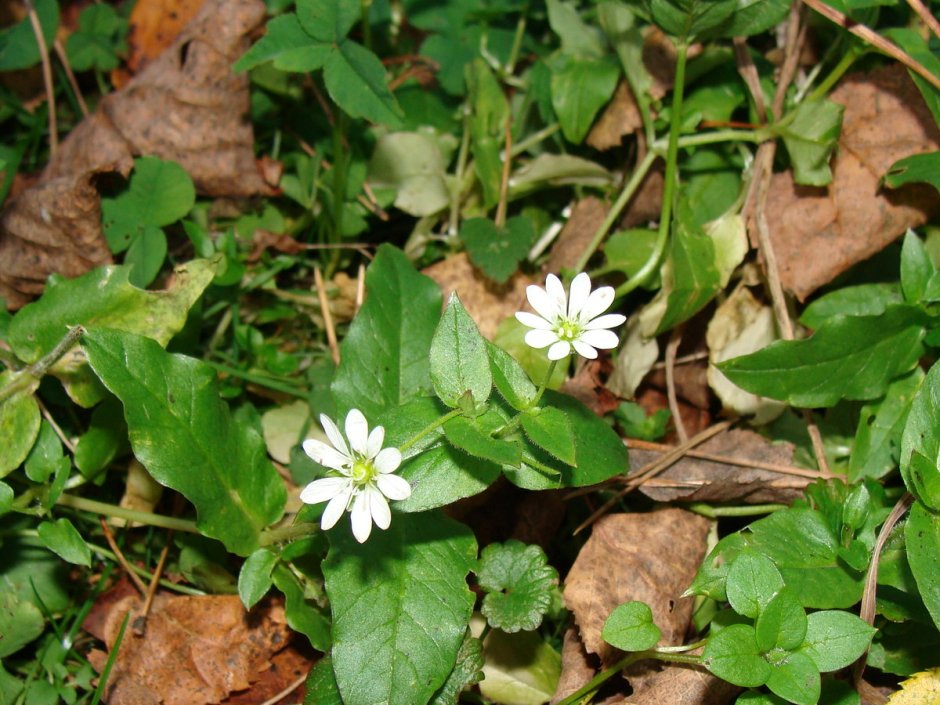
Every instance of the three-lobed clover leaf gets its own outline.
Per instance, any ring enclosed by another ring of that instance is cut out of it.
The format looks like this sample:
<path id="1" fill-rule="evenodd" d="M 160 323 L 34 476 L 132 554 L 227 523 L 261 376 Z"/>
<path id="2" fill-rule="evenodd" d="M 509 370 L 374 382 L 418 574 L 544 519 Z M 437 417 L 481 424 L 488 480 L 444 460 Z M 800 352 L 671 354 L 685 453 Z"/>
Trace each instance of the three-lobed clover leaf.
<path id="1" fill-rule="evenodd" d="M 491 544 L 482 551 L 478 576 L 479 585 L 486 591 L 481 610 L 491 626 L 510 633 L 522 630 L 534 630 L 541 624 L 543 616 L 551 608 L 553 590 L 558 578 L 558 573 L 548 562 L 544 552 L 538 545 L 527 545 L 515 540 L 510 540 L 502 544 Z"/>

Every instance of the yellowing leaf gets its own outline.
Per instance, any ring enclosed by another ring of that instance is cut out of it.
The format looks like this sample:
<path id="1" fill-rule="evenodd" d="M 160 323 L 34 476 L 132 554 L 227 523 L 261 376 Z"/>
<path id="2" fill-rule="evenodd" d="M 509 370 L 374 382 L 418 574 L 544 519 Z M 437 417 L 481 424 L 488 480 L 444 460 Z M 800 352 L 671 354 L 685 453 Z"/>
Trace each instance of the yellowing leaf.
<path id="1" fill-rule="evenodd" d="M 901 683 L 901 689 L 893 694 L 888 701 L 888 705 L 937 705 L 940 701 L 940 668 L 934 668 L 914 675 Z"/>

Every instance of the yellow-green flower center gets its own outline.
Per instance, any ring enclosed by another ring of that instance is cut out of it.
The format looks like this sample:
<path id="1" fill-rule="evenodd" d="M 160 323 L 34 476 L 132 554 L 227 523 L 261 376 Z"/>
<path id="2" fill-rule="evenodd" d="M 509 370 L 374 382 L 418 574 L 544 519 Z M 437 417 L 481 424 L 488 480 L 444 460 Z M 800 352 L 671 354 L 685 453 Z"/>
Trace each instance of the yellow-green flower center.
<path id="1" fill-rule="evenodd" d="M 350 476 L 356 486 L 362 486 L 372 481 L 376 473 L 373 463 L 369 460 L 364 458 L 357 458 L 354 462 L 351 469 Z"/>
<path id="2" fill-rule="evenodd" d="M 555 332 L 559 339 L 570 343 L 578 338 L 582 332 L 582 327 L 578 322 L 563 318 L 558 321 Z"/>

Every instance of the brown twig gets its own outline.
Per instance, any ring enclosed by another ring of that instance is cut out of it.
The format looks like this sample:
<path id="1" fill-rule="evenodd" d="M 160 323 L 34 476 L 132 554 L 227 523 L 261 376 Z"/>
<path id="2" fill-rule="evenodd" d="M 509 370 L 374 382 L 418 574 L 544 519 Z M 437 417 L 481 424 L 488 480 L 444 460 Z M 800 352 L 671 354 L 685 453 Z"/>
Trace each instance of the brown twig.
<path id="1" fill-rule="evenodd" d="M 340 355 L 337 339 L 323 279 L 319 266 L 314 267 L 314 279 L 327 336 L 328 343 L 334 364 L 339 365 L 340 361 Z"/>
<path id="2" fill-rule="evenodd" d="M 501 177 L 500 194 L 494 221 L 497 228 L 503 228 L 505 225 L 508 202 L 508 190 L 512 159 L 511 151 L 512 147 L 511 119 L 507 118 L 505 122 L 504 129 L 505 136 L 503 168 Z"/>
<path id="3" fill-rule="evenodd" d="M 363 304 L 365 296 L 365 279 L 366 269 L 364 265 L 360 263 L 358 268 L 356 294 L 355 300 L 354 315 L 358 314 L 359 310 Z"/>
<path id="4" fill-rule="evenodd" d="M 160 578 L 163 572 L 172 540 L 173 532 L 171 530 L 167 532 L 166 542 L 160 556 L 156 567 L 152 575 L 140 613 L 134 621 L 133 629 L 136 634 L 142 635 L 146 626 L 146 621 L 154 599 L 157 590 L 159 586 Z"/>
<path id="5" fill-rule="evenodd" d="M 596 510 L 573 531 L 575 535 L 592 524 L 609 511 L 620 500 L 647 480 L 662 472 L 679 460 L 690 450 L 730 427 L 734 421 L 727 420 L 718 423 L 700 432 L 686 442 L 676 447 L 659 458 L 625 477 L 626 486 Z"/>
<path id="6" fill-rule="evenodd" d="M 99 517 L 99 521 L 103 530 L 105 538 L 111 550 L 119 563 L 142 595 L 146 595 L 147 591 L 147 587 L 131 566 L 116 543 L 113 533 L 110 527 L 104 517 Z"/>
<path id="7" fill-rule="evenodd" d="M 49 51 L 42 31 L 42 27 L 32 0 L 23 0 L 28 12 L 29 19 L 39 48 L 42 67 L 43 80 L 48 104 L 48 123 L 50 135 L 50 153 L 53 158 L 57 154 L 58 145 L 56 106 L 53 83 L 51 64 L 49 57 Z"/>
<path id="8" fill-rule="evenodd" d="M 766 106 L 758 72 L 746 45 L 746 37 L 733 37 L 733 43 L 738 71 L 750 92 L 754 100 L 756 112 L 761 124 L 767 122 Z"/>
<path id="9" fill-rule="evenodd" d="M 801 0 L 817 12 L 892 58 L 898 61 L 919 75 L 936 88 L 940 89 L 940 78 L 900 48 L 865 25 L 855 22 L 842 13 L 821 0 Z"/>
<path id="10" fill-rule="evenodd" d="M 58 58 L 64 69 L 68 80 L 78 103 L 83 116 L 87 116 L 89 112 L 88 108 L 73 71 L 64 47 L 60 41 L 56 39 L 53 44 L 54 49 Z"/>
<path id="11" fill-rule="evenodd" d="M 682 339 L 682 325 L 673 329 L 665 350 L 665 374 L 668 404 L 671 411 L 678 438 L 682 444 L 688 440 L 688 434 L 681 415 L 676 392 L 675 379 L 675 365 L 676 355 Z"/>
<path id="12" fill-rule="evenodd" d="M 921 0 L 907 0 L 910 6 L 935 36 L 940 37 L 940 23 Z"/>
<path id="13" fill-rule="evenodd" d="M 42 416 L 50 425 L 63 444 L 74 456 L 75 450 L 75 446 L 67 436 L 55 420 L 41 399 L 37 395 L 35 398 L 39 406 Z"/>
<path id="14" fill-rule="evenodd" d="M 283 690 L 273 696 L 269 699 L 260 704 L 262 705 L 275 705 L 288 696 L 302 684 L 304 683 L 307 678 L 307 674 L 298 678 Z"/>

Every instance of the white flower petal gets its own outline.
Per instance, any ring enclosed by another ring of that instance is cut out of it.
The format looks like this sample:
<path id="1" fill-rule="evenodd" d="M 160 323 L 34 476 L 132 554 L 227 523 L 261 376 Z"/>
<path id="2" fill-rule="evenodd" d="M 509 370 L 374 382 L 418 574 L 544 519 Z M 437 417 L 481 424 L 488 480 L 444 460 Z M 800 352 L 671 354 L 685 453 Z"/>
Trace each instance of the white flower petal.
<path id="1" fill-rule="evenodd" d="M 550 322 L 537 315 L 527 312 L 518 312 L 514 315 L 518 321 L 529 328 L 545 330 L 549 330 L 554 326 Z"/>
<path id="2" fill-rule="evenodd" d="M 544 289 L 534 285 L 529 285 L 526 290 L 528 301 L 533 308 L 541 317 L 550 322 L 554 321 L 563 313 L 564 309 L 560 308 L 557 304 Z"/>
<path id="3" fill-rule="evenodd" d="M 558 336 L 554 331 L 550 330 L 532 329 L 526 333 L 524 340 L 527 345 L 536 349 L 541 349 L 558 342 Z"/>
<path id="4" fill-rule="evenodd" d="M 351 409 L 348 413 L 345 422 L 345 430 L 348 441 L 352 451 L 361 455 L 366 455 L 368 442 L 368 423 L 362 413 L 357 409 Z"/>
<path id="5" fill-rule="evenodd" d="M 593 347 L 603 349 L 610 349 L 614 348 L 619 344 L 619 340 L 616 334 L 609 330 L 604 329 L 602 330 L 589 330 L 585 331 L 579 336 L 579 340 L 584 343 Z"/>
<path id="6" fill-rule="evenodd" d="M 608 309 L 613 302 L 615 295 L 614 289 L 609 286 L 603 286 L 594 291 L 590 294 L 580 312 L 579 319 L 582 325 L 601 314 Z"/>
<path id="7" fill-rule="evenodd" d="M 320 521 L 321 529 L 328 530 L 334 526 L 347 508 L 352 491 L 351 484 L 347 490 L 338 494 L 327 504 Z"/>
<path id="8" fill-rule="evenodd" d="M 308 439 L 303 442 L 302 446 L 305 453 L 313 460 L 319 464 L 342 472 L 349 464 L 349 458 L 328 445 L 316 439 Z"/>
<path id="9" fill-rule="evenodd" d="M 385 431 L 384 426 L 376 426 L 371 432 L 368 437 L 367 450 L 366 454 L 368 458 L 375 458 L 381 449 L 384 441 Z"/>
<path id="10" fill-rule="evenodd" d="M 308 484 L 301 492 L 299 496 L 301 501 L 307 504 L 315 504 L 330 500 L 342 492 L 350 486 L 350 480 L 346 478 L 332 477 L 327 477 L 316 480 Z"/>
<path id="11" fill-rule="evenodd" d="M 368 538 L 371 532 L 372 526 L 372 517 L 369 499 L 367 492 L 361 492 L 354 498 L 351 514 L 352 531 L 354 536 L 359 543 L 364 543 Z"/>
<path id="12" fill-rule="evenodd" d="M 389 527 L 391 519 L 391 514 L 388 503 L 384 495 L 376 488 L 370 487 L 364 492 L 368 498 L 372 520 L 377 526 L 383 530 Z"/>
<path id="13" fill-rule="evenodd" d="M 392 500 L 400 500 L 407 499 L 412 494 L 412 489 L 409 483 L 403 478 L 397 475 L 380 475 L 375 478 L 375 482 L 379 490 L 387 497 Z"/>
<path id="14" fill-rule="evenodd" d="M 558 277 L 553 274 L 549 274 L 546 278 L 546 284 L 545 289 L 549 298 L 556 306 L 559 315 L 564 316 L 567 310 L 567 296 L 563 286 Z"/>
<path id="15" fill-rule="evenodd" d="M 559 340 L 550 347 L 547 354 L 548 359 L 553 361 L 562 359 L 569 355 L 571 347 L 568 342 Z M 528 334 L 526 337 L 526 342 L 528 342 Z"/>
<path id="16" fill-rule="evenodd" d="M 596 359 L 598 355 L 597 351 L 592 347 L 579 339 L 572 341 L 572 343 L 577 353 L 583 357 L 590 359 Z"/>
<path id="17" fill-rule="evenodd" d="M 584 330 L 610 329 L 618 326 L 622 324 L 626 321 L 626 317 L 621 314 L 607 314 L 598 317 L 592 320 L 584 326 Z"/>
<path id="18" fill-rule="evenodd" d="M 591 284 L 589 274 L 582 272 L 573 279 L 570 286 L 567 314 L 568 318 L 572 320 L 577 320 L 580 313 L 588 301 L 591 294 Z"/>
<path id="19" fill-rule="evenodd" d="M 377 455 L 373 461 L 373 466 L 380 474 L 386 474 L 394 472 L 400 465 L 402 461 L 402 456 L 400 451 L 396 448 L 390 447 L 382 450 Z"/>
<path id="20" fill-rule="evenodd" d="M 323 428 L 330 441 L 335 449 L 348 458 L 350 458 L 350 454 L 349 449 L 339 429 L 333 420 L 324 414 L 320 414 L 320 421 Z"/>

